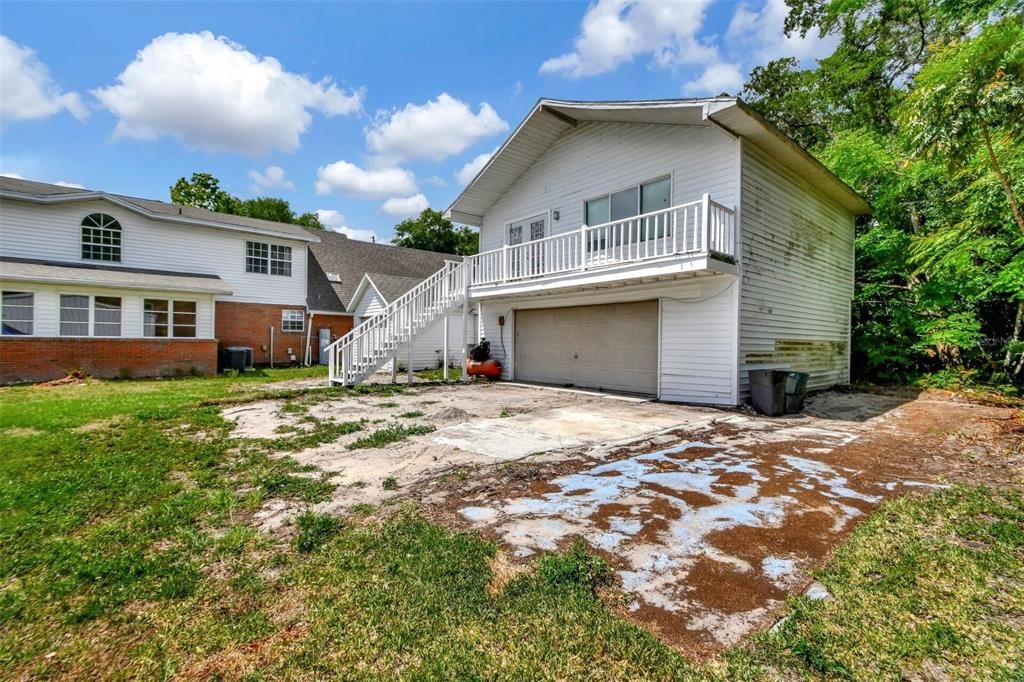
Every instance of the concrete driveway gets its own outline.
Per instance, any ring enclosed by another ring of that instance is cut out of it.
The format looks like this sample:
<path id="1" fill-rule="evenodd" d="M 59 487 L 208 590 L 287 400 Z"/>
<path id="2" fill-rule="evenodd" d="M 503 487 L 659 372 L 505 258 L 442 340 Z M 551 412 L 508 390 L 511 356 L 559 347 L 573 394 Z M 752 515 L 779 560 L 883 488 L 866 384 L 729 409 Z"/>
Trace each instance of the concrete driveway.
<path id="1" fill-rule="evenodd" d="M 813 397 L 804 415 L 770 420 L 742 411 L 679 406 L 613 396 L 506 384 L 473 384 L 466 386 L 414 386 L 394 396 L 350 396 L 313 405 L 311 416 L 346 421 L 431 424 L 436 431 L 381 448 L 349 450 L 344 446 L 358 435 L 289 455 L 332 475 L 339 488 L 321 510 L 342 512 L 358 503 L 380 504 L 394 498 L 415 497 L 427 516 L 451 525 L 475 528 L 500 542 L 512 559 L 527 562 L 540 552 L 561 550 L 579 536 L 613 563 L 629 605 L 624 615 L 649 627 L 664 640 L 698 656 L 735 644 L 751 631 L 770 625 L 787 595 L 802 591 L 836 544 L 886 496 L 909 490 L 931 490 L 952 473 L 963 450 L 962 433 L 982 426 L 993 409 L 923 398 L 832 392 Z M 241 436 L 271 437 L 282 424 L 302 425 L 301 418 L 282 412 L 280 403 L 266 401 L 225 411 Z M 283 524 L 295 510 L 279 507 L 262 510 L 259 517 L 268 528 Z"/>

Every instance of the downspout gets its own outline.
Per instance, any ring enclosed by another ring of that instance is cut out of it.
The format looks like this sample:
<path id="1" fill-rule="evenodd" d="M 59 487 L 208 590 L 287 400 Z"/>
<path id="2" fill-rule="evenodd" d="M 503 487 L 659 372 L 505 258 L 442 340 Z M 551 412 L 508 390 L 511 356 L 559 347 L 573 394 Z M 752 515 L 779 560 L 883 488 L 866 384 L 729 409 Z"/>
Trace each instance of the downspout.
<path id="1" fill-rule="evenodd" d="M 309 367 L 311 364 L 311 331 L 313 326 L 314 314 L 310 309 L 308 312 L 308 321 L 305 352 L 304 366 Z"/>

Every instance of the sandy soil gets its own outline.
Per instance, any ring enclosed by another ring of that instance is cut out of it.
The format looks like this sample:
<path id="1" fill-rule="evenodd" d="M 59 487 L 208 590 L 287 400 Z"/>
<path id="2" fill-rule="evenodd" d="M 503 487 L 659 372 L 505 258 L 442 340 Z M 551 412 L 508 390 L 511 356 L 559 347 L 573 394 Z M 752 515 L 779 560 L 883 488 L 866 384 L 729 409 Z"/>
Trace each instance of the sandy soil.
<path id="1" fill-rule="evenodd" d="M 453 526 L 474 528 L 504 544 L 513 560 L 526 563 L 541 552 L 558 550 L 580 536 L 617 568 L 619 586 L 629 596 L 623 615 L 649 627 L 665 641 L 695 656 L 709 656 L 773 622 L 786 596 L 807 588 L 811 574 L 860 520 L 889 495 L 931 490 L 957 480 L 1010 486 L 1024 484 L 1024 426 L 1013 410 L 955 402 L 938 394 L 829 392 L 813 397 L 803 415 L 772 419 L 741 411 L 700 408 L 504 384 L 417 386 L 391 397 L 356 396 L 314 404 L 310 415 L 342 421 L 367 421 L 364 431 L 290 456 L 334 474 L 339 488 L 320 510 L 342 512 L 358 503 L 379 504 L 395 498 L 417 498 L 428 516 Z M 238 436 L 272 438 L 283 423 L 303 427 L 298 416 L 281 413 L 281 402 L 267 401 L 226 409 Z M 396 422 L 432 424 L 437 431 L 379 449 L 347 450 L 344 445 L 378 427 Z M 280 526 L 296 511 L 282 504 L 262 510 L 257 518 L 268 528 Z M 398 488 L 385 491 L 383 480 L 394 477 Z"/>

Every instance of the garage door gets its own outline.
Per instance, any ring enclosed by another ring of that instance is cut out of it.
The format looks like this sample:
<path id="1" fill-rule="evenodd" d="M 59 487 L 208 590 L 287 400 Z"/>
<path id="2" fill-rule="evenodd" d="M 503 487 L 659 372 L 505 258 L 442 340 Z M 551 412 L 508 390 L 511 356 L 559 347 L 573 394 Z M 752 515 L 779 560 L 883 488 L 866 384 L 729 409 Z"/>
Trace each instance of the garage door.
<path id="1" fill-rule="evenodd" d="M 517 380 L 654 395 L 657 391 L 658 301 L 637 302 L 574 307 L 516 310 L 515 315 L 515 376 Z"/>

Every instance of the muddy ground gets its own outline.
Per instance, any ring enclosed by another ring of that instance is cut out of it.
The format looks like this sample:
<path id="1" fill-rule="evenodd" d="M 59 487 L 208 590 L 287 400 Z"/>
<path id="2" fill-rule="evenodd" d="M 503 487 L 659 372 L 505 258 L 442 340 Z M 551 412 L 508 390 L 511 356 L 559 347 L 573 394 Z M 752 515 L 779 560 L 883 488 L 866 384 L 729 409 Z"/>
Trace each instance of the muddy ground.
<path id="1" fill-rule="evenodd" d="M 526 563 L 542 552 L 557 550 L 582 537 L 617 570 L 623 615 L 651 629 L 663 640 L 696 657 L 711 655 L 774 621 L 786 595 L 803 591 L 836 545 L 887 496 L 924 491 L 957 482 L 1020 486 L 1024 481 L 1024 423 L 1014 410 L 957 402 L 941 394 L 829 392 L 812 397 L 803 415 L 768 420 L 746 412 L 673 405 L 504 384 L 416 387 L 390 397 L 352 397 L 314 404 L 310 413 L 320 418 L 434 425 L 436 432 L 377 449 L 345 450 L 356 434 L 291 456 L 335 474 L 336 494 L 320 509 L 340 513 L 358 503 L 379 504 L 402 498 L 418 498 L 426 516 L 455 527 L 472 528 L 500 542 L 511 561 Z M 281 402 L 266 401 L 227 410 L 239 436 L 271 437 L 282 423 L 301 426 L 301 418 L 281 412 Z M 260 520 L 270 528 L 287 522 L 294 509 L 264 509 Z M 393 490 L 383 482 L 391 476 L 398 484 Z"/>

